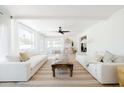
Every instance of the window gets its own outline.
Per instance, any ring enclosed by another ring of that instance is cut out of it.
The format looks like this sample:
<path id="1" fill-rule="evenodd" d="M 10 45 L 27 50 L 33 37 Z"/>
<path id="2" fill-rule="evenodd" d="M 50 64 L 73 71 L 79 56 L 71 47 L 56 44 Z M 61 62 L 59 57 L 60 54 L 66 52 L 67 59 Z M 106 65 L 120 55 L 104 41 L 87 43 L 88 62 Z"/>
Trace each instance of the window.
<path id="1" fill-rule="evenodd" d="M 34 33 L 35 32 L 31 31 L 32 30 L 27 27 L 23 25 L 20 25 L 18 29 L 19 45 L 19 49 L 21 50 L 26 49 L 33 49 L 34 47 Z"/>
<path id="2" fill-rule="evenodd" d="M 53 42 L 51 41 L 47 41 L 47 48 L 52 48 L 53 46 Z"/>
<path id="3" fill-rule="evenodd" d="M 50 53 L 50 54 L 55 52 L 56 51 L 61 51 L 62 52 L 63 51 L 64 43 L 64 39 L 62 38 L 47 38 L 47 43 L 46 41 L 47 46 L 46 44 L 47 48 L 47 52 Z"/>
<path id="4" fill-rule="evenodd" d="M 60 41 L 56 40 L 58 41 L 53 41 L 53 47 L 56 48 L 62 48 L 62 44 L 61 41 Z"/>
<path id="5" fill-rule="evenodd" d="M 48 40 L 47 43 L 47 48 L 62 48 L 63 46 L 63 41 L 62 43 L 60 39 L 56 40 L 57 39 L 53 40 L 55 39 L 50 39 L 52 40 Z"/>

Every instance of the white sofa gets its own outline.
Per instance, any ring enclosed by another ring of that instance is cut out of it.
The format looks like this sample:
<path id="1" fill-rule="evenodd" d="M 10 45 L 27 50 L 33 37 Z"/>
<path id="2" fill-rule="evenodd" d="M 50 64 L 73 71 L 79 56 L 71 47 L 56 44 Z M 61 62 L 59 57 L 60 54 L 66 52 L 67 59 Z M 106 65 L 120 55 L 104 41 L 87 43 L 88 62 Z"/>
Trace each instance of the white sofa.
<path id="1" fill-rule="evenodd" d="M 32 56 L 28 61 L 24 62 L 0 62 L 0 82 L 3 81 L 28 81 L 37 71 L 47 60 L 47 55 L 34 55 L 36 56 Z"/>
<path id="2" fill-rule="evenodd" d="M 90 63 L 87 62 L 88 56 L 86 55 L 76 55 L 76 59 L 89 73 L 97 80 L 102 84 L 114 84 L 118 83 L 117 67 L 119 65 L 124 65 L 124 63 L 108 63 L 96 62 L 91 62 L 95 60 L 93 60 L 92 59 Z"/>

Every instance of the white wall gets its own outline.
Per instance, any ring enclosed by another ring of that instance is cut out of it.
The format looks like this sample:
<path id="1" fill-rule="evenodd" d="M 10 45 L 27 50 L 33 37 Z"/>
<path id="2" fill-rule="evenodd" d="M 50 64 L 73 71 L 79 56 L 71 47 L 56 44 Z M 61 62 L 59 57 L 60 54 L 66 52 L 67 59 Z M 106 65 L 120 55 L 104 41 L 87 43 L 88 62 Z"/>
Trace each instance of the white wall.
<path id="1" fill-rule="evenodd" d="M 95 25 L 83 32 L 79 36 L 87 35 L 88 40 L 87 41 L 88 54 L 92 54 L 97 51 L 103 51 L 107 50 L 115 54 L 120 55 L 124 55 L 124 9 L 121 10 L 112 15 L 108 20 L 102 21 L 99 23 Z"/>

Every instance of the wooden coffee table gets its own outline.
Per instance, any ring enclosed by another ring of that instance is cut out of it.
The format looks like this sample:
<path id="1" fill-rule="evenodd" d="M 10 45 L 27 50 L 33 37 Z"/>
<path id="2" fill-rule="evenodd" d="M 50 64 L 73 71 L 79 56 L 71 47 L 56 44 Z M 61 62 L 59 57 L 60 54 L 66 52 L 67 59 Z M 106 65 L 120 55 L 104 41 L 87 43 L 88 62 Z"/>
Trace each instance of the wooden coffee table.
<path id="1" fill-rule="evenodd" d="M 55 77 L 55 69 L 69 69 L 70 71 L 70 75 L 72 78 L 73 72 L 73 64 L 68 62 L 55 62 L 57 63 L 52 63 L 51 67 L 52 65 L 53 77 Z"/>

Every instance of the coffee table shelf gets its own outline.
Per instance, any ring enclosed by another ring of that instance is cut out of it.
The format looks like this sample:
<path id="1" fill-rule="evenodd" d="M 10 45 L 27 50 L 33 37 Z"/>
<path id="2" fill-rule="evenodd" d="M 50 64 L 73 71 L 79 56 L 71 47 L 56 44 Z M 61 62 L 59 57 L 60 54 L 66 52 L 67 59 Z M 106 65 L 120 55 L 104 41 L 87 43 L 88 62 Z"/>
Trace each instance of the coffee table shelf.
<path id="1" fill-rule="evenodd" d="M 68 63 L 65 62 L 57 62 L 59 63 L 56 62 L 54 63 L 52 63 L 51 67 L 52 65 L 53 77 L 55 77 L 55 69 L 69 69 L 70 71 L 70 75 L 72 78 L 73 72 L 73 64 L 71 63 L 66 62 Z"/>

